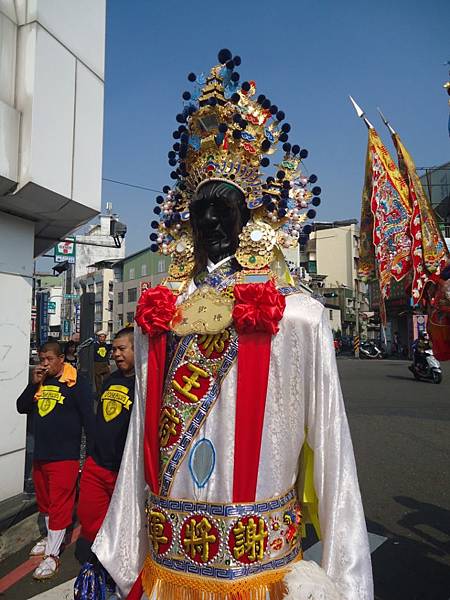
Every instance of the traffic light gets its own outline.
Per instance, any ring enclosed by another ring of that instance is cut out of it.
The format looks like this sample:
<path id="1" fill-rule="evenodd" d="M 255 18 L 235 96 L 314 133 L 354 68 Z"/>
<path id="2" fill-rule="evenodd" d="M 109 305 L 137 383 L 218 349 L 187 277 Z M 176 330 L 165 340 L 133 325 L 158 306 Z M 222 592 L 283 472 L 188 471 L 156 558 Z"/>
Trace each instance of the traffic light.
<path id="1" fill-rule="evenodd" d="M 55 275 L 56 274 L 60 274 L 65 271 L 66 271 L 70 268 L 70 264 L 68 260 L 55 264 L 52 269 Z"/>

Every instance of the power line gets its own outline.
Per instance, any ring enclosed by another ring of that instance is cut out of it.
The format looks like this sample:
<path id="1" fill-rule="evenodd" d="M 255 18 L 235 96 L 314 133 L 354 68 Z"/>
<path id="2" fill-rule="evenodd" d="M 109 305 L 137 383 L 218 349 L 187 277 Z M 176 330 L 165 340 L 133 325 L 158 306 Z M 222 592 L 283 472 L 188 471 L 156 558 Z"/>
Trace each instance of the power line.
<path id="1" fill-rule="evenodd" d="M 134 184 L 128 183 L 130 182 L 125 182 L 104 177 L 103 176 L 102 180 L 121 185 L 134 188 L 140 189 L 157 193 L 164 193 L 160 190 L 140 185 Z"/>

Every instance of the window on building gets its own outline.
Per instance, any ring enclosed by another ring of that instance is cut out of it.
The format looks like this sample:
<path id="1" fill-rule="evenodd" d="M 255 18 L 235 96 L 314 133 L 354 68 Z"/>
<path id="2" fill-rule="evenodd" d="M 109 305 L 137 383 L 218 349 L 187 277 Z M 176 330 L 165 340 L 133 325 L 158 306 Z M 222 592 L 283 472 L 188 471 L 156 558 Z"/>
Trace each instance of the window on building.
<path id="1" fill-rule="evenodd" d="M 308 267 L 307 269 L 310 274 L 316 274 L 317 272 L 317 265 L 316 261 L 308 261 Z"/>
<path id="2" fill-rule="evenodd" d="M 123 313 L 119 313 L 118 316 L 118 325 L 119 327 L 123 327 Z"/>
<path id="3" fill-rule="evenodd" d="M 102 281 L 98 281 L 96 284 L 96 292 L 98 293 L 103 291 L 103 283 Z"/>
<path id="4" fill-rule="evenodd" d="M 94 291 L 94 284 L 92 283 L 91 285 L 90 283 L 87 287 L 88 292 L 93 293 Z"/>
<path id="5" fill-rule="evenodd" d="M 142 264 L 141 269 L 141 276 L 146 276 L 147 274 L 147 264 Z"/>
<path id="6" fill-rule="evenodd" d="M 157 271 L 159 273 L 161 273 L 165 271 L 165 261 L 164 259 L 160 259 L 158 262 Z"/>
<path id="7" fill-rule="evenodd" d="M 113 290 L 113 281 L 110 281 L 109 284 L 109 292 L 112 292 Z"/>
<path id="8" fill-rule="evenodd" d="M 96 302 L 95 305 L 95 317 L 101 317 L 102 313 L 102 302 Z"/>
<path id="9" fill-rule="evenodd" d="M 123 292 L 118 292 L 118 304 L 121 305 L 123 304 Z"/>
<path id="10" fill-rule="evenodd" d="M 130 267 L 129 272 L 129 279 L 132 280 L 135 278 L 135 269 L 134 267 Z"/>
<path id="11" fill-rule="evenodd" d="M 133 324 L 134 318 L 134 312 L 127 312 L 127 315 L 126 322 L 130 324 Z"/>
<path id="12" fill-rule="evenodd" d="M 330 321 L 333 321 L 333 311 L 331 308 L 329 311 L 329 317 Z"/>
<path id="13" fill-rule="evenodd" d="M 109 300 L 108 303 L 108 311 L 110 311 L 110 313 L 113 309 L 113 300 Z"/>
<path id="14" fill-rule="evenodd" d="M 108 324 L 108 330 L 109 334 L 111 334 L 113 330 L 113 325 L 112 321 L 109 321 Z"/>
<path id="15" fill-rule="evenodd" d="M 128 302 L 135 302 L 137 299 L 137 288 L 130 288 L 127 293 L 128 295 Z"/>

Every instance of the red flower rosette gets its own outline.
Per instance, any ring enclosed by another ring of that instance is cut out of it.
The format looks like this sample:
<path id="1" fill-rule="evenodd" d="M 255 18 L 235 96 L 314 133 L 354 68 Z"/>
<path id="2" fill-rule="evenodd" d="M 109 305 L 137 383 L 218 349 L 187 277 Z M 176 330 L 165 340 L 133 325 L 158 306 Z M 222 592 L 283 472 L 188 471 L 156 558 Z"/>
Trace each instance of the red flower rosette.
<path id="1" fill-rule="evenodd" d="M 171 323 L 176 312 L 176 297 L 171 290 L 164 286 L 160 285 L 153 288 L 149 288 L 142 293 L 139 299 L 134 319 L 143 332 L 151 337 L 155 337 L 168 331 Z"/>
<path id="2" fill-rule="evenodd" d="M 234 286 L 235 305 L 233 311 L 233 318 L 236 329 L 238 333 L 245 334 L 260 332 L 270 333 L 272 335 L 276 334 L 279 329 L 278 324 L 283 316 L 286 304 L 285 298 L 276 288 L 272 280 L 267 282 L 255 284 L 239 284 Z"/>

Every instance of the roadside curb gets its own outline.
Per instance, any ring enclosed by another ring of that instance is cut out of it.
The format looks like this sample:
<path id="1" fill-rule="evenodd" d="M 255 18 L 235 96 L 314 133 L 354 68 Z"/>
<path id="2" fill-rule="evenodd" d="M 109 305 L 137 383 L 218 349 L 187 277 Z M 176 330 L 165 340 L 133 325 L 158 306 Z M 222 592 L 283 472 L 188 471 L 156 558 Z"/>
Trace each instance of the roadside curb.
<path id="1" fill-rule="evenodd" d="M 38 513 L 35 512 L 9 528 L 0 533 L 0 561 L 2 561 L 23 548 L 33 541 L 42 536 L 39 526 L 38 519 Z"/>

